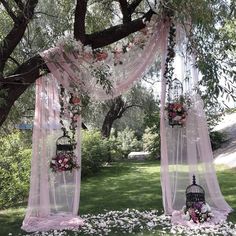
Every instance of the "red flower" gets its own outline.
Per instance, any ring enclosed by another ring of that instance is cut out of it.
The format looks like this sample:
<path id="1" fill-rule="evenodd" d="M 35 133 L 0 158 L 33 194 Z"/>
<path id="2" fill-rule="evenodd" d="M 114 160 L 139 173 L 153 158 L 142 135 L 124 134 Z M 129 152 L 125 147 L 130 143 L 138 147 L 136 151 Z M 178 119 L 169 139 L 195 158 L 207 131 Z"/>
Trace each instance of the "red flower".
<path id="1" fill-rule="evenodd" d="M 188 209 L 191 219 L 192 219 L 194 223 L 198 223 L 199 222 L 198 219 L 197 215 L 194 208 L 189 208 L 189 211 Z"/>
<path id="2" fill-rule="evenodd" d="M 100 52 L 96 53 L 96 59 L 99 61 L 105 60 L 108 56 L 109 55 L 105 52 Z"/>
<path id="3" fill-rule="evenodd" d="M 85 52 L 83 55 L 83 58 L 86 60 L 92 60 L 93 59 L 93 55 L 90 53 Z"/>
<path id="4" fill-rule="evenodd" d="M 80 104 L 80 98 L 76 97 L 73 97 L 71 101 L 74 105 L 76 105 Z"/>

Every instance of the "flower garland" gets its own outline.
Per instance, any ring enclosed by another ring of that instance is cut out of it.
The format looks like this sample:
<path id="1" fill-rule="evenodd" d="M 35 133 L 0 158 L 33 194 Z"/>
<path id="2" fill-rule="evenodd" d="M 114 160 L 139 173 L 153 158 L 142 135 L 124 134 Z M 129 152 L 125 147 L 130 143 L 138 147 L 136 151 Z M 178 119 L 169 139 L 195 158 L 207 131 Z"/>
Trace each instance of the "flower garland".
<path id="1" fill-rule="evenodd" d="M 94 49 L 89 45 L 85 45 L 80 41 L 75 40 L 73 36 L 69 35 L 60 39 L 57 44 L 57 50 L 52 51 L 48 51 L 50 60 L 56 60 L 58 55 L 58 50 L 66 53 L 76 57 L 76 59 L 80 62 L 80 66 L 77 69 L 78 75 L 82 72 L 86 72 L 86 74 L 90 74 L 92 78 L 97 78 L 96 83 L 102 86 L 108 94 L 112 92 L 113 83 L 117 76 L 114 76 L 124 64 L 127 64 L 133 61 L 133 58 L 141 57 L 143 49 L 148 42 L 148 40 L 155 31 L 158 16 L 154 15 L 151 19 L 150 22 L 146 21 L 142 22 L 147 25 L 145 28 L 131 35 L 130 35 L 128 39 L 124 39 L 111 46 L 101 49 Z M 65 61 L 67 61 L 67 56 L 63 54 Z M 83 79 L 83 76 L 80 77 Z"/>
<path id="2" fill-rule="evenodd" d="M 63 136 L 62 136 L 57 140 L 64 139 L 67 143 L 63 145 L 66 146 L 62 149 L 64 150 L 57 150 L 56 156 L 51 159 L 50 164 L 50 168 L 51 168 L 53 172 L 72 171 L 73 169 L 77 169 L 80 167 L 76 161 L 77 157 L 74 153 L 74 149 L 76 148 L 76 142 L 75 137 L 77 125 L 77 119 L 81 112 L 80 99 L 80 98 L 74 96 L 72 92 L 67 96 L 65 88 L 60 83 L 60 94 L 59 99 L 60 107 L 60 119 L 61 129 L 63 132 Z M 64 118 L 65 118 L 69 115 L 71 119 L 70 122 L 69 127 L 69 131 L 66 127 L 64 123 Z M 57 144 L 57 149 L 58 149 L 61 144 Z M 67 107 L 65 107 L 65 103 L 69 103 Z M 66 98 L 69 97 L 69 102 L 67 102 Z"/>

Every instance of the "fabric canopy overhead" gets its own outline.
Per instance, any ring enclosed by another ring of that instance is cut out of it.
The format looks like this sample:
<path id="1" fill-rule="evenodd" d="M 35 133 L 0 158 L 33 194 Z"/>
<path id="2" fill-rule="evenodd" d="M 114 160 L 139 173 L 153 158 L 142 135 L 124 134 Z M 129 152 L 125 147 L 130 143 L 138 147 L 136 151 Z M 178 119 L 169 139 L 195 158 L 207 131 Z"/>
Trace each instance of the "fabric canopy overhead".
<path id="1" fill-rule="evenodd" d="M 207 200 L 213 207 L 225 213 L 229 212 L 231 209 L 224 200 L 220 191 L 212 163 L 212 155 L 206 123 L 201 100 L 197 94 L 192 95 L 192 106 L 189 111 L 185 128 L 173 128 L 169 127 L 165 118 L 166 84 L 164 76 L 167 42 L 170 25 L 168 20 L 154 16 L 147 26 L 147 30 L 135 36 L 133 43 L 127 48 L 127 52 L 123 54 L 120 49 L 112 53 L 98 53 L 94 56 L 92 50 L 83 46 L 78 42 L 73 41 L 66 45 L 62 44 L 41 54 L 51 72 L 50 74 L 38 79 L 36 83 L 36 97 L 35 116 L 33 134 L 33 156 L 31 166 L 31 179 L 28 206 L 22 229 L 29 232 L 36 231 L 46 231 L 52 229 L 60 229 L 80 227 L 84 221 L 78 216 L 80 191 L 81 159 L 81 137 L 80 133 L 81 117 L 77 116 L 76 144 L 75 154 L 80 168 L 56 173 L 51 171 L 49 163 L 56 154 L 56 140 L 63 134 L 60 122 L 60 97 L 59 90 L 62 85 L 66 94 L 74 94 L 78 96 L 88 95 L 92 100 L 103 100 L 113 98 L 125 92 L 148 71 L 158 55 L 162 55 L 162 83 L 161 106 L 161 160 L 163 202 L 165 213 L 172 214 L 174 210 L 179 210 L 184 204 L 184 191 L 190 180 L 193 173 L 197 176 L 197 180 L 205 189 L 207 193 Z M 96 77 L 97 73 L 102 74 L 105 81 L 111 83 L 110 93 L 104 92 L 104 87 Z M 71 114 L 66 110 L 63 118 L 63 122 L 67 128 L 70 126 Z M 193 66 L 192 73 L 193 82 L 197 83 L 197 71 Z M 64 103 L 65 107 L 69 106 L 69 98 L 64 97 Z M 68 50 L 69 46 L 74 46 L 72 50 Z"/>

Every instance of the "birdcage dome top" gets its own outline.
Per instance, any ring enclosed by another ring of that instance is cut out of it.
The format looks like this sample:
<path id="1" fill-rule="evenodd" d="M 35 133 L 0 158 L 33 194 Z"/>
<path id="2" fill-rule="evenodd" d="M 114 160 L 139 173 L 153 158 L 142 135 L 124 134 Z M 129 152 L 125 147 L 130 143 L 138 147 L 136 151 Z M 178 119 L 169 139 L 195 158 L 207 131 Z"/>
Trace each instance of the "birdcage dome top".
<path id="1" fill-rule="evenodd" d="M 200 185 L 196 184 L 196 179 L 194 174 L 193 176 L 193 180 L 192 184 L 187 187 L 186 190 L 186 194 L 189 193 L 200 193 L 205 194 L 205 191 L 204 190 Z"/>

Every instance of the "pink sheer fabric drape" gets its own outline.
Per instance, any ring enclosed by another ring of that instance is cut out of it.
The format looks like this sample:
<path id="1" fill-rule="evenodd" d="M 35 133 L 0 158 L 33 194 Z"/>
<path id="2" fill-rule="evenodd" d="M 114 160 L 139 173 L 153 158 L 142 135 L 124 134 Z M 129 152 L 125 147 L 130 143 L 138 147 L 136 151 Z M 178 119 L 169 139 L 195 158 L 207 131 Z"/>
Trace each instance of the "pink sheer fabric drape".
<path id="1" fill-rule="evenodd" d="M 206 119 L 202 100 L 196 91 L 199 78 L 199 74 L 197 69 L 194 64 L 194 60 L 188 55 L 184 60 L 183 54 L 179 53 L 177 64 L 175 70 L 175 75 L 183 84 L 184 92 L 189 94 L 192 103 L 188 112 L 186 123 L 183 127 L 177 126 L 173 127 L 169 125 L 167 115 L 165 109 L 167 99 L 166 95 L 167 91 L 166 80 L 164 76 L 164 66 L 166 55 L 166 50 L 163 50 L 162 57 L 162 80 L 161 103 L 161 179 L 163 202 L 165 213 L 172 216 L 172 222 L 187 225 L 191 224 L 183 219 L 183 215 L 181 211 L 186 202 L 185 193 L 186 188 L 192 183 L 192 176 L 196 175 L 197 184 L 201 185 L 205 191 L 206 202 L 211 206 L 214 216 L 210 222 L 203 224 L 206 225 L 215 224 L 225 220 L 228 214 L 232 209 L 224 199 L 218 183 L 213 163 L 213 157 Z M 190 79 L 185 80 L 186 76 Z"/>
<path id="2" fill-rule="evenodd" d="M 113 98 L 123 93 L 133 86 L 133 83 L 140 79 L 151 66 L 162 48 L 168 33 L 169 23 L 166 21 L 154 19 L 152 27 L 153 32 L 148 39 L 143 48 L 132 50 L 124 56 L 122 65 L 114 65 L 114 61 L 108 59 L 100 63 L 107 64 L 112 72 L 107 79 L 112 82 L 113 87 L 111 93 L 107 94 L 89 70 L 89 65 L 87 58 L 83 52 L 77 52 L 69 53 L 64 51 L 63 47 L 56 47 L 41 54 L 51 72 L 51 74 L 37 80 L 36 87 L 36 106 L 33 137 L 33 156 L 31 170 L 31 178 L 30 191 L 27 211 L 22 228 L 26 231 L 44 231 L 54 229 L 72 228 L 81 226 L 83 222 L 77 214 L 79 209 L 80 187 L 80 173 L 81 169 L 70 172 L 53 173 L 49 168 L 49 163 L 52 157 L 55 156 L 57 138 L 62 135 L 61 127 L 59 121 L 60 110 L 58 89 L 60 84 L 69 91 L 76 90 L 80 95 L 86 94 L 95 100 L 101 100 Z M 81 163 L 81 143 L 80 128 L 81 117 L 78 117 L 77 144 L 76 154 L 78 158 L 78 162 Z"/>
<path id="3" fill-rule="evenodd" d="M 121 55 L 122 64 L 116 63 L 115 64 L 110 55 L 105 60 L 92 65 L 93 61 L 90 61 L 87 54 L 79 52 L 67 53 L 63 47 L 59 46 L 42 53 L 42 56 L 45 60 L 49 69 L 55 78 L 61 80 L 62 85 L 68 86 L 68 81 L 73 87 L 77 87 L 81 93 L 86 94 L 93 100 L 107 100 L 119 96 L 128 90 L 139 80 L 144 76 L 152 65 L 162 47 L 163 41 L 165 39 L 169 26 L 167 21 L 158 19 L 154 16 L 151 23 L 153 23 L 150 30 L 152 34 L 146 36 L 147 38 L 144 46 L 136 47 L 132 50 L 132 48 L 126 53 Z M 113 86 L 109 94 L 105 91 L 103 85 L 97 82 L 98 79 L 90 72 L 103 65 L 108 65 L 110 73 L 107 75 L 107 79 L 111 82 Z M 68 78 L 65 82 L 63 78 Z"/>
<path id="4" fill-rule="evenodd" d="M 77 216 L 78 212 L 80 192 L 80 169 L 74 169 L 71 173 L 70 171 L 53 173 L 49 167 L 50 160 L 56 155 L 56 141 L 62 134 L 61 127 L 59 122 L 60 108 L 58 94 L 59 85 L 57 80 L 53 76 L 49 75 L 46 77 L 39 78 L 36 83 L 36 95 L 35 114 L 33 134 L 33 156 L 31 164 L 31 178 L 28 205 L 25 218 L 23 222 L 22 229 L 29 232 L 36 231 L 47 231 L 53 229 L 61 229 L 78 227 L 82 225 L 83 221 Z M 78 159 L 77 161 L 80 165 L 81 160 L 80 146 L 80 128 L 78 128 L 77 133 L 78 138 L 75 153 Z M 80 127 L 80 118 L 77 119 L 78 127 Z"/>

